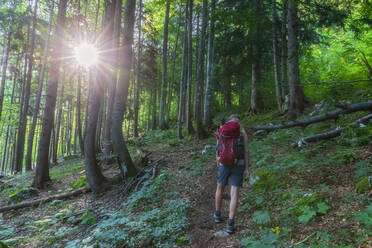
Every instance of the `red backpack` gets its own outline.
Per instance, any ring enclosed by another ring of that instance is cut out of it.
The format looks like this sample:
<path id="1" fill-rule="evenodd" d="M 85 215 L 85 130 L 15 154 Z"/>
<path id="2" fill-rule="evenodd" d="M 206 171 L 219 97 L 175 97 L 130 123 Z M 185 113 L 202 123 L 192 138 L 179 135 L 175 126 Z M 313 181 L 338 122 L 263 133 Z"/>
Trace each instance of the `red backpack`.
<path id="1" fill-rule="evenodd" d="M 240 124 L 234 121 L 230 121 L 220 127 L 219 132 L 217 137 L 218 141 L 218 145 L 217 148 L 218 152 L 219 160 L 218 162 L 226 166 L 233 166 L 236 161 L 238 157 L 238 141 L 240 134 Z"/>

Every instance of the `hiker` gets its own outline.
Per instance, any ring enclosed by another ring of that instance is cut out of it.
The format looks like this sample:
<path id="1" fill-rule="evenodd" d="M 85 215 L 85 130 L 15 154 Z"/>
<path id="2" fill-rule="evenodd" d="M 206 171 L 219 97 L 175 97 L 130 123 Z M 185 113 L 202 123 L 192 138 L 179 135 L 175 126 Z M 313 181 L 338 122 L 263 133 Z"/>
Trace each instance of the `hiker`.
<path id="1" fill-rule="evenodd" d="M 215 198 L 215 205 L 214 220 L 217 224 L 221 222 L 221 213 L 222 197 L 224 189 L 229 180 L 231 185 L 230 198 L 229 219 L 228 217 L 226 232 L 230 234 L 234 232 L 234 219 L 239 197 L 239 190 L 242 186 L 243 180 L 249 178 L 248 168 L 250 164 L 249 156 L 248 137 L 244 129 L 239 123 L 239 119 L 238 115 L 234 114 L 229 117 L 229 121 L 220 127 L 217 139 L 217 154 L 216 158 L 217 162 L 218 170 L 217 186 Z"/>

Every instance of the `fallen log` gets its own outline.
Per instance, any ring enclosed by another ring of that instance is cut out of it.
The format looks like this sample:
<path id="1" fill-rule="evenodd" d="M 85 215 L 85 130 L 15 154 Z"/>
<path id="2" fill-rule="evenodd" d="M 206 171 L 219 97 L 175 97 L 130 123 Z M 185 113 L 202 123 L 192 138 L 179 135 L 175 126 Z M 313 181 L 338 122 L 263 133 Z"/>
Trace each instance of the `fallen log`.
<path id="1" fill-rule="evenodd" d="M 279 129 L 288 128 L 299 126 L 303 127 L 304 128 L 309 125 L 315 123 L 331 119 L 337 119 L 340 115 L 347 114 L 359 111 L 365 111 L 372 110 L 372 100 L 368 100 L 370 101 L 353 104 L 346 106 L 342 109 L 335 110 L 322 115 L 319 115 L 306 119 L 297 120 L 279 124 L 274 125 L 254 126 L 252 127 L 254 131 L 258 131 L 260 130 L 267 131 L 271 131 Z"/>
<path id="2" fill-rule="evenodd" d="M 91 191 L 91 189 L 89 188 L 84 187 L 71 192 L 63 193 L 43 198 L 30 201 L 26 201 L 21 203 L 8 206 L 0 208 L 0 212 L 3 212 L 11 210 L 21 209 L 21 208 L 37 206 L 40 204 L 52 201 L 53 200 L 59 200 L 71 197 L 85 193 L 87 193 Z"/>
<path id="3" fill-rule="evenodd" d="M 336 137 L 340 136 L 342 132 L 345 128 L 336 127 L 338 128 L 323 133 L 309 136 L 302 138 L 296 142 L 292 144 L 292 147 L 301 147 L 307 144 L 312 142 L 316 142 L 322 140 Z M 372 113 L 367 115 L 351 123 L 351 126 L 355 126 L 366 125 L 372 117 Z"/>

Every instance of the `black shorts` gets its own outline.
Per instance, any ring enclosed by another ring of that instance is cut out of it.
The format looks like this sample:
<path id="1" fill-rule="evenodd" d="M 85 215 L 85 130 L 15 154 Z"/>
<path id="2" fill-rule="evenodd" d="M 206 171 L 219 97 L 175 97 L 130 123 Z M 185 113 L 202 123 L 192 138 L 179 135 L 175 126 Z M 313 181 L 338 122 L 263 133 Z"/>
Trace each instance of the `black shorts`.
<path id="1" fill-rule="evenodd" d="M 230 184 L 233 186 L 241 187 L 243 182 L 243 176 L 245 169 L 245 160 L 241 159 L 233 166 L 225 166 L 220 163 L 219 162 L 218 169 L 218 178 L 217 182 L 221 185 L 226 187 L 228 180 L 230 180 Z"/>

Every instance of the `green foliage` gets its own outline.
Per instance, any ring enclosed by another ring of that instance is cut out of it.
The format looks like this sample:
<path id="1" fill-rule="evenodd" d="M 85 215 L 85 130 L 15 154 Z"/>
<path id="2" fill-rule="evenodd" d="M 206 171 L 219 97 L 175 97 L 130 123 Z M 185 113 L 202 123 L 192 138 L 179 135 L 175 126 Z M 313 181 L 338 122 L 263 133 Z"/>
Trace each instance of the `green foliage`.
<path id="1" fill-rule="evenodd" d="M 362 178 L 366 177 L 370 175 L 372 175 L 372 161 L 369 162 L 362 160 L 355 164 L 354 180 L 357 181 L 361 179 Z"/>
<path id="2" fill-rule="evenodd" d="M 246 238 L 241 241 L 242 246 L 248 248 L 276 248 L 279 243 L 279 236 L 271 231 L 270 229 L 264 229 L 263 231 L 259 233 L 261 238 L 257 239 L 250 237 Z"/>
<path id="3" fill-rule="evenodd" d="M 356 160 L 358 154 L 354 149 L 348 148 L 341 148 L 343 149 L 339 149 L 331 153 L 330 158 L 336 162 L 341 164 L 344 163 L 350 163 Z"/>
<path id="4" fill-rule="evenodd" d="M 0 241 L 0 248 L 8 248 L 8 247 L 4 242 Z"/>
<path id="5" fill-rule="evenodd" d="M 312 218 L 316 216 L 316 211 L 312 210 L 309 206 L 305 206 L 301 208 L 301 210 L 302 214 L 299 216 L 298 217 L 299 222 L 304 223 L 305 223 L 309 222 Z"/>
<path id="6" fill-rule="evenodd" d="M 82 222 L 80 223 L 87 225 L 92 225 L 97 223 L 97 219 L 93 216 L 91 211 L 87 211 L 82 214 Z"/>
<path id="7" fill-rule="evenodd" d="M 295 206 L 293 210 L 293 213 L 298 216 L 302 214 L 303 213 L 303 209 L 304 207 L 308 207 L 315 206 L 315 204 L 320 203 L 324 201 L 324 196 L 318 193 L 313 193 L 305 195 L 298 200 L 295 204 Z"/>
<path id="8" fill-rule="evenodd" d="M 252 185 L 253 183 L 253 192 L 257 193 L 270 191 L 276 189 L 278 186 L 279 185 L 278 180 L 273 170 L 265 169 L 261 169 L 263 170 L 259 170 L 256 174 L 258 175 L 254 178 Z"/>
<path id="9" fill-rule="evenodd" d="M 331 208 L 330 206 L 323 202 L 321 202 L 317 204 L 317 212 L 321 214 L 327 214 L 328 212 Z"/>
<path id="10" fill-rule="evenodd" d="M 50 176 L 52 180 L 56 180 L 61 179 L 76 173 L 78 172 L 83 173 L 84 171 L 84 164 L 82 163 L 77 163 L 75 164 L 68 164 L 61 166 L 53 167 L 50 171 Z"/>
<path id="11" fill-rule="evenodd" d="M 368 192 L 370 189 L 371 191 L 371 184 L 368 177 L 366 177 L 362 179 L 357 183 L 355 188 L 356 192 L 362 194 Z"/>
<path id="12" fill-rule="evenodd" d="M 372 204 L 371 204 L 367 206 L 367 208 L 363 211 L 359 212 L 355 215 L 354 219 L 361 222 L 367 229 L 371 230 L 372 226 Z"/>
<path id="13" fill-rule="evenodd" d="M 70 184 L 70 187 L 73 191 L 74 190 L 84 187 L 88 187 L 89 185 L 87 180 L 86 175 L 84 175 L 80 177 Z"/>
<path id="14" fill-rule="evenodd" d="M 187 203 L 179 199 L 175 200 L 171 200 L 166 208 L 162 209 L 157 208 L 143 212 L 137 215 L 126 215 L 123 213 L 118 212 L 114 214 L 106 220 L 101 221 L 91 233 L 91 237 L 83 241 L 81 245 L 100 245 L 100 247 L 111 247 L 115 246 L 138 247 L 148 246 L 163 247 L 173 247 L 181 242 L 186 244 L 186 238 L 180 235 L 182 231 L 187 225 L 186 211 L 188 207 Z"/>
<path id="15" fill-rule="evenodd" d="M 257 211 L 255 211 L 252 217 L 252 219 L 256 224 L 261 225 L 268 224 L 266 223 L 270 222 L 271 217 L 270 216 L 270 212 L 266 210 L 263 211 L 259 210 Z"/>
<path id="16" fill-rule="evenodd" d="M 13 233 L 14 232 L 14 228 L 6 225 L 0 225 L 0 240 L 3 240 L 10 237 Z"/>

